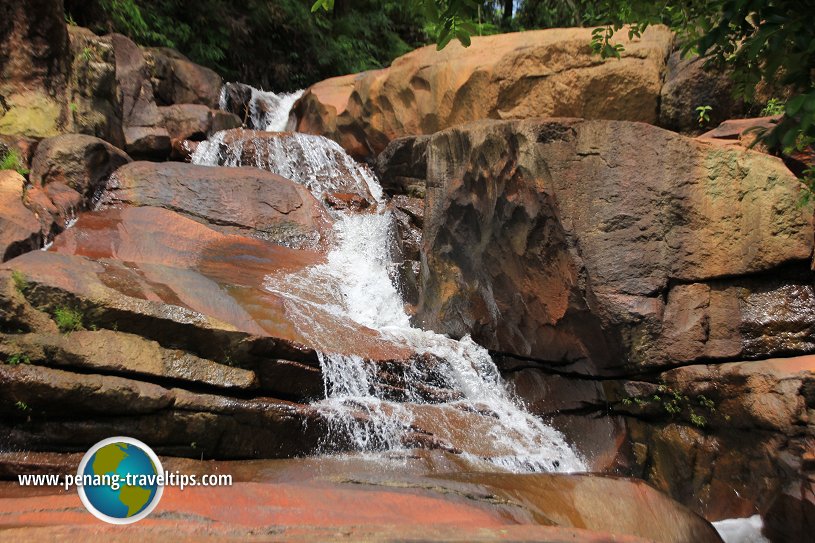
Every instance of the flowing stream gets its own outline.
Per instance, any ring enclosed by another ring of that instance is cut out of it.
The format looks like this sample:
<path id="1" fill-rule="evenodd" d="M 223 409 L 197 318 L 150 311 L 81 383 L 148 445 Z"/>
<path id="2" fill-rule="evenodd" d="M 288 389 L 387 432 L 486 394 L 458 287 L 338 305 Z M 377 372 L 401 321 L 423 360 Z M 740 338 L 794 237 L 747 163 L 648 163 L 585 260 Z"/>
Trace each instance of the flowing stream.
<path id="1" fill-rule="evenodd" d="M 265 288 L 283 298 L 298 330 L 319 348 L 324 332 L 318 316 L 328 314 L 376 330 L 384 342 L 414 352 L 413 363 L 400 363 L 398 369 L 354 355 L 342 355 L 324 351 L 320 356 L 326 397 L 315 404 L 331 423 L 325 449 L 338 442 L 349 442 L 358 452 L 378 454 L 411 449 L 424 437 L 438 447 L 455 451 L 476 463 L 484 463 L 514 471 L 585 471 L 585 461 L 565 440 L 562 434 L 529 413 L 509 390 L 487 351 L 467 336 L 459 341 L 412 326 L 394 276 L 394 222 L 377 179 L 366 166 L 356 163 L 334 142 L 319 136 L 298 134 L 252 142 L 256 147 L 251 161 L 242 160 L 244 140 L 226 144 L 222 132 L 198 147 L 192 161 L 197 164 L 236 166 L 251 165 L 272 171 L 307 186 L 317 198 L 343 184 L 378 202 L 377 212 L 362 214 L 336 212 L 333 248 L 327 253 L 325 262 L 294 273 L 267 276 Z M 269 130 L 279 130 L 281 119 L 288 119 L 294 95 L 272 96 L 257 91 L 251 111 L 265 110 Z M 277 103 L 279 111 L 270 108 Z"/>

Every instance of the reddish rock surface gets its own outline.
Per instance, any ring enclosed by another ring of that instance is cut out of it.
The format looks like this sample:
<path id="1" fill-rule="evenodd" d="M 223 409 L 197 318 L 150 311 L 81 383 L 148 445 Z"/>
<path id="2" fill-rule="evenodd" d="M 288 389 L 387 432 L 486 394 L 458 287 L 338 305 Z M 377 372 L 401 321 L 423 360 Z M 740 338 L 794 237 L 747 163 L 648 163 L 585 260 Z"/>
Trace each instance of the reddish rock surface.
<path id="1" fill-rule="evenodd" d="M 222 234 L 173 212 L 158 208 L 142 207 L 82 214 L 77 225 L 59 237 L 50 252 L 28 253 L 8 263 L 7 269 L 18 270 L 37 286 L 32 292 L 40 303 L 53 306 L 66 295 L 77 296 L 84 304 L 89 304 L 108 328 L 118 322 L 119 329 L 143 334 L 166 344 L 180 341 L 168 339 L 186 328 L 187 348 L 209 350 L 204 356 L 225 357 L 226 351 L 252 336 L 258 337 L 249 344 L 263 352 L 265 345 L 282 357 L 303 351 L 310 360 L 314 357 L 315 339 L 307 340 L 295 324 L 283 298 L 263 289 L 266 275 L 276 272 L 291 272 L 322 261 L 318 253 L 294 250 L 251 238 Z M 326 313 L 317 316 L 331 333 L 321 334 L 319 348 L 331 352 L 359 354 L 370 359 L 410 358 L 411 353 L 395 348 L 380 338 L 378 333 Z M 210 339 L 197 346 L 195 337 Z"/>
<path id="2" fill-rule="evenodd" d="M 125 528 L 102 525 L 83 509 L 75 493 L 43 489 L 21 489 L 14 483 L 0 483 L 0 524 L 6 537 L 38 541 L 60 535 L 92 541 L 122 537 L 157 538 L 172 532 L 176 541 L 192 537 L 217 540 L 326 541 L 340 537 L 354 540 L 387 541 L 417 538 L 424 541 L 512 541 L 563 542 L 568 541 L 637 543 L 646 541 L 707 543 L 721 541 L 712 526 L 641 482 L 592 476 L 526 475 L 431 472 L 417 466 L 395 469 L 353 460 L 314 459 L 276 462 L 220 463 L 165 462 L 165 468 L 188 473 L 232 473 L 235 481 L 232 487 L 165 489 L 161 503 L 148 519 Z M 23 470 L 26 461 L 7 459 Z M 41 458 L 37 465 L 50 463 Z"/>
<path id="3" fill-rule="evenodd" d="M 102 199 L 102 206 L 151 206 L 168 208 L 224 233 L 245 235 L 293 247 L 305 247 L 316 248 L 324 245 L 330 230 L 331 222 L 323 207 L 306 188 L 272 173 L 252 168 L 222 168 L 173 163 L 161 163 L 138 162 L 119 168 Z"/>
<path id="4" fill-rule="evenodd" d="M 42 241 L 39 219 L 23 203 L 23 186 L 26 180 L 15 171 L 5 170 L 0 172 L 0 261 L 5 261 L 26 252 L 40 248 Z"/>

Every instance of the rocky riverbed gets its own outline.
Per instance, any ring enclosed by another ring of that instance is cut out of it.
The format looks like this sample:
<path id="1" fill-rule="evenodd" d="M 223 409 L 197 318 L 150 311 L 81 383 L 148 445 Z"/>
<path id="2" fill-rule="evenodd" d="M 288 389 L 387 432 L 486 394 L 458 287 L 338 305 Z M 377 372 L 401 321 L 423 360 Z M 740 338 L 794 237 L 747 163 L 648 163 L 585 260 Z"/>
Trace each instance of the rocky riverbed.
<path id="1" fill-rule="evenodd" d="M 590 53 L 588 29 L 559 29 L 474 38 L 472 47 L 423 48 L 398 59 L 387 69 L 323 81 L 299 94 L 280 97 L 229 82 L 171 50 L 140 47 L 121 34 L 102 36 L 64 22 L 61 1 L 46 0 L 27 13 L 12 5 L 19 27 L 1 35 L 11 54 L 2 69 L 1 152 L 19 156 L 19 168 L 0 173 L 0 538 L 11 540 L 92 539 L 345 540 L 600 541 L 719 541 L 711 521 L 758 516 L 770 541 L 805 541 L 815 518 L 815 298 L 813 207 L 786 161 L 751 147 L 750 127 L 773 125 L 777 118 L 735 119 L 701 136 L 688 113 L 699 96 L 717 103 L 715 122 L 742 112 L 724 79 L 676 56 L 672 33 L 658 26 L 627 42 L 621 60 L 602 60 Z M 18 487 L 18 473 L 71 473 L 91 444 L 114 435 L 133 436 L 156 450 L 167 469 L 234 474 L 231 488 L 169 490 L 155 514 L 126 533 L 101 527 L 72 492 Z"/>

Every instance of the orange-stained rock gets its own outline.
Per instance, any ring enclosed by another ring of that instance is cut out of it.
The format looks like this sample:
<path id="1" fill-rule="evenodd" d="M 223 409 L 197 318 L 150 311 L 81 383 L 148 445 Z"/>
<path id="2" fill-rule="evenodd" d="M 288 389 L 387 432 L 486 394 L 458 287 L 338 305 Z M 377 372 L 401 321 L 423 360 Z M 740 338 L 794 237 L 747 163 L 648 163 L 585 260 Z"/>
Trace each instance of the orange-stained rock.
<path id="1" fill-rule="evenodd" d="M 666 27 L 657 26 L 648 28 L 641 39 L 628 40 L 625 28 L 614 39 L 626 47 L 621 59 L 604 60 L 590 51 L 591 29 L 556 29 L 522 32 L 474 38 L 469 49 L 454 42 L 440 52 L 433 46 L 427 46 L 396 59 L 389 68 L 325 80 L 310 87 L 295 107 L 299 131 L 324 135 L 336 141 L 356 158 L 375 157 L 393 139 L 407 135 L 431 134 L 458 124 L 485 118 L 504 119 L 552 116 L 656 122 L 665 62 L 672 48 L 673 36 Z"/>
<path id="2" fill-rule="evenodd" d="M 277 461 L 217 463 L 165 460 L 164 468 L 186 474 L 234 474 L 232 487 L 166 488 L 160 503 L 150 517 L 127 528 L 127 533 L 140 538 L 159 538 L 172 531 L 174 540 L 205 537 L 215 540 L 320 541 L 343 539 L 371 541 L 405 540 L 494 542 L 501 541 L 642 543 L 646 541 L 716 543 L 722 541 L 710 524 L 642 482 L 590 475 L 513 474 L 430 471 L 414 458 L 394 467 L 353 458 L 347 460 L 326 458 Z M 0 483 L 0 524 L 7 535 L 38 541 L 59 535 L 91 541 L 117 534 L 116 527 L 102 525 L 83 509 L 74 491 L 21 488 L 14 483 Z M 27 460 L 7 453 L 0 460 L 5 469 L 25 468 Z M 77 461 L 74 457 L 61 461 L 47 456 L 38 460 L 57 469 Z M 447 464 L 443 457 L 433 461 Z"/>
<path id="3" fill-rule="evenodd" d="M 117 171 L 101 201 L 101 207 L 138 206 L 165 207 L 223 233 L 244 235 L 293 247 L 316 248 L 324 244 L 330 231 L 331 221 L 323 207 L 306 188 L 272 173 L 252 168 L 222 168 L 173 163 L 136 162 L 122 167 Z"/>
<path id="4" fill-rule="evenodd" d="M 815 352 L 815 293 L 809 268 L 814 239 L 811 207 L 799 207 L 802 186 L 779 159 L 755 152 L 709 145 L 652 126 L 630 122 L 544 119 L 523 121 L 481 121 L 435 134 L 428 144 L 428 191 L 424 231 L 423 289 L 418 321 L 435 330 L 459 336 L 469 333 L 481 344 L 498 351 L 541 359 L 581 371 L 620 374 L 702 360 L 754 358 Z"/>
<path id="5" fill-rule="evenodd" d="M 14 170 L 1 170 L 0 175 L 0 261 L 6 261 L 25 252 L 39 248 L 42 244 L 42 238 L 39 221 L 35 214 L 23 204 L 23 186 L 26 180 Z"/>

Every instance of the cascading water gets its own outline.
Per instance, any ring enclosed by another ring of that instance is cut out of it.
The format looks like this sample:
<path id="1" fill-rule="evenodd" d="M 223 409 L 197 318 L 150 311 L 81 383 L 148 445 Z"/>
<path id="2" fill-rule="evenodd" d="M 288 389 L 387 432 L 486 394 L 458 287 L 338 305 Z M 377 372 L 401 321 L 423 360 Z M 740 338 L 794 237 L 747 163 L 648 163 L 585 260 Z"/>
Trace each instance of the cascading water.
<path id="1" fill-rule="evenodd" d="M 252 88 L 251 93 L 251 99 L 249 103 L 249 116 L 253 126 L 267 131 L 282 132 L 294 128 L 289 126 L 290 116 L 290 111 L 295 102 L 301 97 L 304 91 L 300 90 L 290 93 L 274 93 Z M 226 109 L 227 102 L 226 87 L 222 87 L 219 99 L 219 109 Z"/>
<path id="2" fill-rule="evenodd" d="M 393 218 L 385 205 L 380 205 L 377 212 L 364 214 L 339 213 L 334 226 L 335 244 L 322 263 L 298 272 L 267 276 L 265 287 L 282 298 L 297 329 L 320 349 L 322 332 L 318 317 L 327 314 L 376 330 L 385 342 L 415 353 L 412 364 L 401 364 L 400 387 L 394 387 L 393 369 L 356 356 L 334 354 L 325 351 L 319 356 L 325 384 L 325 398 L 315 404 L 329 422 L 330 432 L 326 441 L 349 441 L 360 452 L 402 451 L 415 445 L 417 435 L 431 436 L 437 446 L 455 451 L 477 463 L 485 461 L 511 471 L 584 471 L 587 465 L 558 432 L 527 412 L 511 394 L 486 350 L 467 337 L 459 341 L 411 326 L 402 298 L 392 279 Z M 244 161 L 244 140 L 226 144 L 223 133 L 200 145 L 192 160 L 199 164 L 236 166 L 251 165 L 267 169 L 307 186 L 317 197 L 336 188 L 338 178 L 348 179 L 349 173 L 361 192 L 367 192 L 381 202 L 382 188 L 369 169 L 354 162 L 336 143 L 321 137 L 295 133 L 286 139 L 265 139 L 252 145 L 267 145 L 264 153 L 255 152 L 252 160 Z"/>

